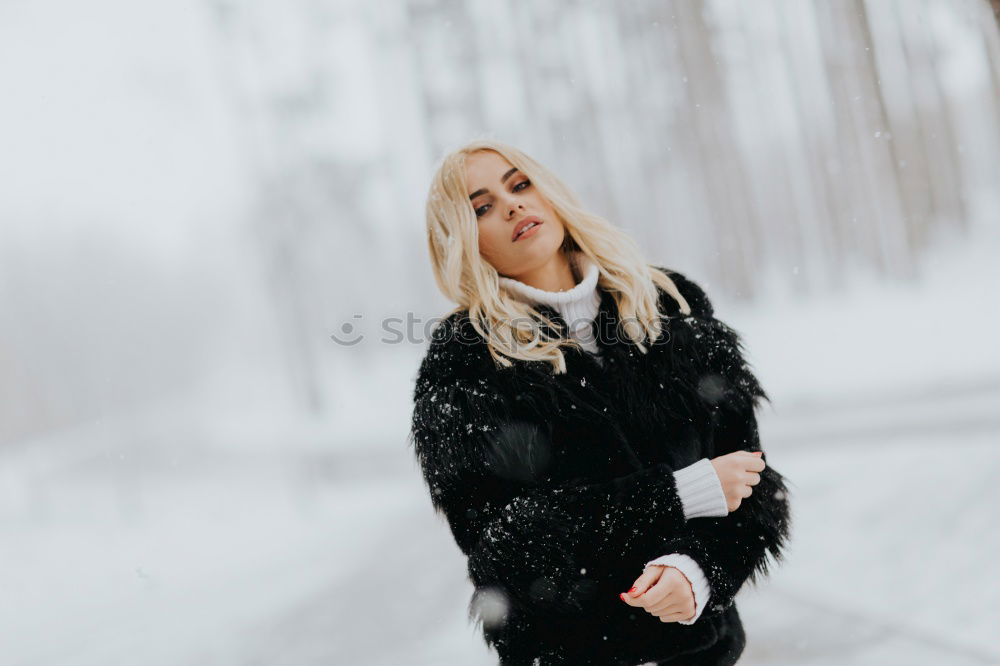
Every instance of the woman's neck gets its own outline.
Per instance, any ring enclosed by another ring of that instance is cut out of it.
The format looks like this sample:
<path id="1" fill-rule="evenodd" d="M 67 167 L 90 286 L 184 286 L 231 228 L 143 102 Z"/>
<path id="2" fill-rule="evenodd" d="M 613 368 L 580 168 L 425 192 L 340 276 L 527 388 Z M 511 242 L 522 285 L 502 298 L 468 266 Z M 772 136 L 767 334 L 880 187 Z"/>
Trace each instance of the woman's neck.
<path id="1" fill-rule="evenodd" d="M 570 290 L 576 286 L 580 278 L 574 271 L 574 267 L 570 257 L 566 253 L 559 251 L 554 254 L 548 262 L 536 268 L 516 276 L 508 278 L 538 290 L 548 292 L 562 292 Z"/>
<path id="2" fill-rule="evenodd" d="M 591 304 L 600 300 L 597 288 L 599 269 L 595 262 L 581 252 L 576 252 L 566 257 L 567 267 L 574 279 L 570 288 L 561 290 L 545 290 L 518 280 L 502 276 L 500 278 L 500 286 L 506 288 L 519 299 L 553 306 L 561 310 L 566 304 L 584 302 Z"/>

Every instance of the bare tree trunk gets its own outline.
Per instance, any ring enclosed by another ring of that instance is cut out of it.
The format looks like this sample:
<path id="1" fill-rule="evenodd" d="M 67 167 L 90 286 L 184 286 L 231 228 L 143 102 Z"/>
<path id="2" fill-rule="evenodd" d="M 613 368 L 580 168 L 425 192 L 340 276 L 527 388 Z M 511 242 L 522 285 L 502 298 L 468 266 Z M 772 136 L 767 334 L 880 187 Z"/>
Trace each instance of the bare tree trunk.
<path id="1" fill-rule="evenodd" d="M 684 119 L 690 129 L 685 158 L 696 171 L 701 190 L 709 207 L 709 217 L 705 220 L 715 231 L 723 284 L 737 294 L 751 296 L 754 290 L 752 275 L 761 256 L 760 245 L 762 241 L 745 177 L 746 169 L 733 134 L 730 118 L 731 108 L 727 100 L 721 74 L 709 46 L 713 37 L 704 18 L 704 2 L 677 2 L 671 6 L 676 19 L 664 16 L 664 22 L 673 29 L 673 36 L 679 46 L 676 54 L 680 65 L 679 70 L 686 75 L 688 94 Z"/>
<path id="2" fill-rule="evenodd" d="M 797 0 L 780 0 L 776 7 L 780 45 L 782 50 L 781 62 L 790 86 L 795 104 L 798 139 L 795 146 L 797 162 L 793 168 L 806 183 L 802 217 L 797 220 L 803 236 L 804 272 L 809 278 L 831 284 L 838 280 L 838 268 L 846 258 L 846 249 L 835 223 L 838 217 L 837 189 L 825 168 L 826 156 L 836 152 L 831 131 L 832 123 L 827 120 L 831 103 L 819 51 L 814 51 L 816 25 L 812 3 L 802 3 Z"/>
<path id="3" fill-rule="evenodd" d="M 657 183 L 651 182 L 641 163 L 642 146 L 650 140 L 642 131 L 646 114 L 644 86 L 653 82 L 642 81 L 637 70 L 639 41 L 629 25 L 630 7 L 597 4 L 580 5 L 572 11 L 548 16 L 552 32 L 560 26 L 573 36 L 572 42 L 579 45 L 567 56 L 564 48 L 562 53 L 568 85 L 565 104 L 559 104 L 560 109 L 582 108 L 587 116 L 581 130 L 596 132 L 592 139 L 604 168 L 599 170 L 590 165 L 581 181 L 601 198 L 608 215 L 638 238 L 656 227 L 648 221 L 656 212 L 656 196 L 636 197 L 635 193 L 641 183 L 648 183 L 651 189 L 657 189 Z M 601 58 L 587 57 L 588 53 L 601 53 Z"/>
<path id="4" fill-rule="evenodd" d="M 987 55 L 987 64 L 989 68 L 992 85 L 993 100 L 1000 100 L 1000 38 L 998 38 L 1000 31 L 996 31 L 986 26 L 983 26 L 982 33 L 984 48 Z M 1000 0 L 992 0 L 993 6 L 993 12 L 1000 23 L 1000 13 L 997 9 Z"/>
<path id="5" fill-rule="evenodd" d="M 845 233 L 881 271 L 902 276 L 911 270 L 909 249 L 906 245 L 904 213 L 894 165 L 883 135 L 888 131 L 875 73 L 868 55 L 871 45 L 868 33 L 862 20 L 863 8 L 859 2 L 846 3 L 821 3 L 817 5 L 820 31 L 824 46 L 825 60 L 835 106 L 837 146 L 840 152 L 837 168 L 831 175 L 843 189 L 843 195 L 851 202 L 852 210 L 840 221 Z"/>
<path id="6" fill-rule="evenodd" d="M 558 158 L 565 179 L 576 186 L 587 204 L 611 219 L 620 217 L 609 181 L 605 176 L 608 163 L 605 126 L 600 109 L 602 63 L 591 69 L 587 61 L 574 57 L 572 45 L 580 45 L 581 50 L 594 48 L 591 29 L 614 31 L 601 23 L 600 18 L 610 21 L 612 16 L 602 16 L 600 7 L 580 6 L 563 7 L 553 3 L 515 3 L 513 11 L 515 34 L 523 37 L 518 52 L 519 75 L 526 88 L 531 122 L 541 129 L 540 142 L 547 146 L 546 152 Z"/>
<path id="7" fill-rule="evenodd" d="M 767 0 L 757 4 L 714 2 L 713 22 L 720 42 L 727 47 L 712 49 L 715 53 L 731 54 L 717 66 L 730 83 L 728 89 L 731 111 L 729 121 L 735 130 L 734 138 L 745 160 L 744 174 L 754 195 L 752 202 L 758 214 L 759 225 L 755 232 L 759 251 L 754 263 L 771 262 L 799 277 L 789 283 L 797 290 L 804 288 L 804 263 L 803 211 L 808 208 L 808 184 L 790 167 L 796 144 L 788 139 L 790 127 L 798 127 L 793 87 L 781 68 L 775 66 L 780 60 L 780 42 L 772 32 L 777 16 L 772 2 Z"/>
<path id="8" fill-rule="evenodd" d="M 890 144 L 902 192 L 902 200 L 907 211 L 910 245 L 917 250 L 923 248 L 928 241 L 935 219 L 935 214 L 930 164 L 931 158 L 927 151 L 926 129 L 907 56 L 906 35 L 900 29 L 899 13 L 900 7 L 898 0 L 885 2 L 867 3 L 866 9 L 869 25 L 873 33 L 873 41 L 877 46 L 872 52 L 879 78 L 883 101 L 891 130 Z"/>
<path id="9" fill-rule="evenodd" d="M 620 6 L 620 40 L 629 47 L 630 58 L 623 73 L 629 92 L 625 101 L 629 114 L 623 137 L 623 150 L 629 150 L 631 167 L 620 179 L 626 199 L 634 212 L 635 232 L 652 257 L 657 260 L 685 268 L 690 267 L 691 256 L 702 248 L 715 247 L 714 239 L 709 240 L 697 221 L 707 219 L 708 213 L 693 181 L 695 177 L 684 160 L 683 139 L 686 129 L 678 119 L 684 96 L 684 77 L 669 54 L 671 29 L 662 20 L 664 12 L 650 3 L 626 3 Z"/>
<path id="10" fill-rule="evenodd" d="M 913 86 L 925 152 L 932 157 L 927 161 L 929 172 L 927 184 L 933 205 L 933 215 L 936 224 L 953 224 L 964 225 L 965 211 L 961 196 L 960 158 L 957 149 L 951 116 L 942 86 L 936 62 L 939 56 L 939 50 L 920 15 L 912 13 L 913 3 L 896 3 L 895 13 L 903 32 L 903 47 L 908 66 L 909 79 Z M 922 10 L 927 5 L 921 3 Z"/>
<path id="11" fill-rule="evenodd" d="M 330 408 L 332 400 L 325 387 L 322 351 L 332 327 L 326 316 L 331 295 L 346 278 L 353 256 L 379 246 L 379 226 L 370 216 L 359 193 L 378 173 L 355 155 L 337 152 L 327 141 L 338 131 L 337 120 L 352 100 L 336 93 L 344 83 L 330 63 L 325 41 L 335 21 L 355 19 L 356 7 L 315 5 L 279 9 L 279 5 L 241 5 L 215 0 L 216 27 L 223 36 L 220 57 L 225 64 L 224 80 L 232 82 L 231 94 L 247 147 L 247 162 L 256 197 L 248 217 L 261 261 L 263 280 L 274 304 L 277 335 L 294 395 L 305 408 L 318 413 Z M 284 30 L 269 30 L 269 22 L 281 18 Z M 335 210 L 339 224 L 331 224 L 330 212 Z M 372 289 L 376 291 L 380 277 L 372 277 Z"/>
<path id="12" fill-rule="evenodd" d="M 864 73 L 862 80 L 866 85 L 867 115 L 879 129 L 875 130 L 874 137 L 882 140 L 873 144 L 868 152 L 871 157 L 871 172 L 875 174 L 883 197 L 879 200 L 886 203 L 882 216 L 883 223 L 878 226 L 881 233 L 880 242 L 895 274 L 911 278 L 916 270 L 916 255 L 912 239 L 908 233 L 912 210 L 909 199 L 904 194 L 898 172 L 899 158 L 888 113 L 875 58 L 876 45 L 873 40 L 864 0 L 855 0 L 853 15 L 856 19 L 858 35 L 865 47 L 863 52 L 855 51 L 860 58 L 859 71 Z"/>
<path id="13" fill-rule="evenodd" d="M 998 26 L 1000 26 L 1000 0 L 987 0 L 992 11 L 995 19 L 997 22 Z"/>
<path id="14" fill-rule="evenodd" d="M 418 88 L 422 94 L 432 154 L 436 156 L 451 148 L 457 137 L 469 138 L 483 127 L 484 114 L 480 103 L 479 90 L 481 70 L 479 52 L 473 39 L 474 27 L 467 10 L 466 4 L 456 0 L 406 0 L 420 84 Z"/>

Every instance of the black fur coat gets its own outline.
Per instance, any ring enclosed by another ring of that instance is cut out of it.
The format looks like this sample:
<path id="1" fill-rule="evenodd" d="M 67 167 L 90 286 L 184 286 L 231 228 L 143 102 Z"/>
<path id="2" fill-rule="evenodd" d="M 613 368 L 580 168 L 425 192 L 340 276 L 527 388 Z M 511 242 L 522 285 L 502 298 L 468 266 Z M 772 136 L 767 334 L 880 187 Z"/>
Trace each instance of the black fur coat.
<path id="1" fill-rule="evenodd" d="M 746 641 L 733 598 L 745 582 L 765 575 L 772 560 L 781 560 L 790 525 L 787 491 L 782 475 L 768 464 L 751 496 L 726 517 L 685 519 L 671 472 L 705 457 L 712 458 L 737 450 L 760 450 L 755 408 L 766 395 L 744 358 L 739 333 L 714 317 L 712 305 L 702 289 L 679 273 L 665 268 L 691 307 L 691 315 L 683 315 L 673 297 L 660 290 L 665 334 L 644 353 L 616 331 L 618 311 L 611 295 L 602 290 L 602 303 L 595 324 L 603 367 L 584 351 L 566 350 L 567 374 L 555 374 L 547 362 L 514 361 L 513 368 L 497 367 L 464 310 L 451 314 L 436 329 L 416 377 L 410 439 L 435 508 L 445 516 L 458 547 L 468 557 L 468 575 L 476 589 L 469 604 L 470 617 L 481 623 L 484 641 L 498 651 L 503 664 L 598 664 L 632 666 L 646 662 L 734 664 Z M 645 561 L 672 552 L 690 555 L 703 569 L 712 591 L 709 605 L 695 624 L 666 623 L 618 598 L 642 572 Z M 554 309 L 540 306 L 560 327 L 566 324 Z"/>

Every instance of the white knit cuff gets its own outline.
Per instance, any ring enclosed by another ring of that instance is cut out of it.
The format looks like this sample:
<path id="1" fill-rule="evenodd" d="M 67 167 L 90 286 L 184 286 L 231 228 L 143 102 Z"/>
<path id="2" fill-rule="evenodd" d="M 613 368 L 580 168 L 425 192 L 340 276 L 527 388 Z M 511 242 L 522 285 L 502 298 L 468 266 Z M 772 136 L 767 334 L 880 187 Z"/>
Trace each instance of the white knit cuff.
<path id="1" fill-rule="evenodd" d="M 692 625 L 699 619 L 710 598 L 710 586 L 700 566 L 688 555 L 674 553 L 659 557 L 646 563 L 646 566 L 655 565 L 673 566 L 682 572 L 690 583 L 693 590 L 695 602 L 695 614 L 690 620 L 678 621 L 679 624 Z"/>
<path id="2" fill-rule="evenodd" d="M 728 507 L 722 485 L 713 465 L 708 458 L 703 458 L 695 463 L 674 472 L 677 491 L 682 503 L 685 516 L 688 520 L 699 517 L 725 517 L 729 515 Z"/>

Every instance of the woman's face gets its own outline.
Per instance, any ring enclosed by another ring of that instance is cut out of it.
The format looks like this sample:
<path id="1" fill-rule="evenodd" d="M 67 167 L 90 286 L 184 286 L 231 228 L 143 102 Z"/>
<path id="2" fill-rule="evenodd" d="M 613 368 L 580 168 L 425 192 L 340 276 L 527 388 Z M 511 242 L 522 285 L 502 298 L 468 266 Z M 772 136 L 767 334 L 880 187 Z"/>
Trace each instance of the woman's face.
<path id="1" fill-rule="evenodd" d="M 479 151 L 466 157 L 465 173 L 471 202 L 477 217 L 480 254 L 502 275 L 513 277 L 532 271 L 548 262 L 559 250 L 565 238 L 565 229 L 551 205 L 537 190 L 525 175 L 512 166 L 505 158 L 493 151 Z M 527 227 L 531 221 L 537 224 L 533 227 Z"/>

